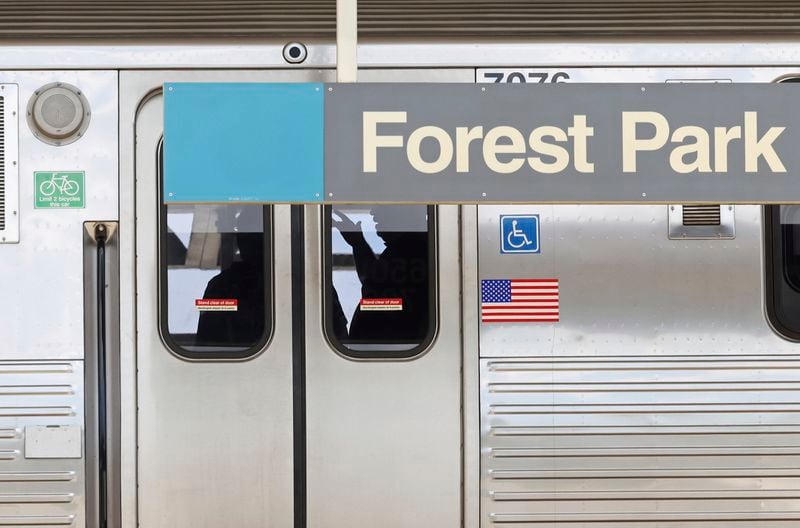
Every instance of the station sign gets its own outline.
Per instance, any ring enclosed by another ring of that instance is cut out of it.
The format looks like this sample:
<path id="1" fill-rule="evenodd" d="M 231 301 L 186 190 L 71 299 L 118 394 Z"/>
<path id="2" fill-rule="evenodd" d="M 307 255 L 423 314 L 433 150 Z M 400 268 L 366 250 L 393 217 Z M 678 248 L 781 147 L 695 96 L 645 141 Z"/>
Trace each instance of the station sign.
<path id="1" fill-rule="evenodd" d="M 164 201 L 174 202 L 357 203 L 800 203 L 800 109 L 797 84 L 510 84 L 487 85 L 426 83 L 390 84 L 176 83 L 165 85 Z"/>

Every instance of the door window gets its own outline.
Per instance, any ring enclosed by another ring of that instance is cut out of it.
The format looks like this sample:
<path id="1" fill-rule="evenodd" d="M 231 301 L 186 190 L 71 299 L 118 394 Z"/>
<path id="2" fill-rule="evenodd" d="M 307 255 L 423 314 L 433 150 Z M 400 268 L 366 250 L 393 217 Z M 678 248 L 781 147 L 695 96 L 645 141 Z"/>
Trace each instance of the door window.
<path id="1" fill-rule="evenodd" d="M 432 340 L 435 332 L 435 279 L 434 208 L 422 205 L 360 205 L 325 207 L 326 257 L 326 333 L 331 343 L 344 355 L 357 358 L 410 358 L 422 352 Z"/>

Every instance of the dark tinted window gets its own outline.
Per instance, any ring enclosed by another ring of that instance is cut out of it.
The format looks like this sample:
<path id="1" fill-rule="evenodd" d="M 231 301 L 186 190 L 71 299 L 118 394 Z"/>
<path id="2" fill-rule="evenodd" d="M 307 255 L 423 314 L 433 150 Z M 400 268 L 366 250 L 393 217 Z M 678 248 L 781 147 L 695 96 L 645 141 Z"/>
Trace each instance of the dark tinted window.
<path id="1" fill-rule="evenodd" d="M 781 334 L 793 339 L 800 339 L 800 206 L 791 205 L 789 206 L 770 206 L 766 208 L 767 294 L 767 306 L 768 314 L 773 325 Z"/>
<path id="2" fill-rule="evenodd" d="M 213 205 L 203 204 L 161 205 L 160 231 L 161 309 L 161 333 L 166 343 L 176 354 L 195 359 L 241 359 L 258 353 L 266 343 L 271 331 L 271 234 L 270 209 L 260 205 L 236 204 Z"/>
<path id="3" fill-rule="evenodd" d="M 435 331 L 435 309 L 434 208 L 425 206 L 373 205 L 326 207 L 326 333 L 333 344 L 344 354 L 360 358 L 403 358 L 417 355 L 431 342 Z"/>

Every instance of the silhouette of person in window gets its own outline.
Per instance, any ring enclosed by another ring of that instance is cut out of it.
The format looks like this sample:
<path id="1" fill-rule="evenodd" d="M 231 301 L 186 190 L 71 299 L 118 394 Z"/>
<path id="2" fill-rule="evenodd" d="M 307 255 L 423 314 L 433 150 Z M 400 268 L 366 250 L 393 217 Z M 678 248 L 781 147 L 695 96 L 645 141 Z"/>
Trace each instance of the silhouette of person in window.
<path id="1" fill-rule="evenodd" d="M 224 240 L 220 246 L 234 252 L 231 259 L 220 258 L 221 263 L 227 260 L 231 263 L 210 280 L 203 295 L 203 299 L 235 299 L 238 303 L 236 311 L 204 311 L 200 313 L 198 324 L 196 345 L 209 346 L 247 347 L 255 345 L 263 336 L 265 328 L 265 305 L 264 236 L 263 232 L 243 232 L 223 233 L 222 238 L 232 237 L 236 244 L 226 244 Z M 253 214 L 247 214 L 245 209 L 238 214 L 239 224 L 244 224 L 245 217 L 253 223 Z"/>
<path id="2" fill-rule="evenodd" d="M 359 305 L 352 318 L 348 335 L 351 341 L 369 341 L 383 343 L 411 343 L 423 341 L 428 331 L 429 302 L 427 208 L 423 206 L 393 206 L 373 206 L 371 212 L 376 225 L 376 232 L 386 245 L 382 253 L 376 254 L 365 239 L 360 222 L 355 223 L 342 213 L 334 210 L 333 225 L 338 228 L 344 239 L 352 248 L 357 273 L 361 283 L 361 300 L 380 299 L 401 299 L 403 309 L 387 311 L 365 310 Z"/>

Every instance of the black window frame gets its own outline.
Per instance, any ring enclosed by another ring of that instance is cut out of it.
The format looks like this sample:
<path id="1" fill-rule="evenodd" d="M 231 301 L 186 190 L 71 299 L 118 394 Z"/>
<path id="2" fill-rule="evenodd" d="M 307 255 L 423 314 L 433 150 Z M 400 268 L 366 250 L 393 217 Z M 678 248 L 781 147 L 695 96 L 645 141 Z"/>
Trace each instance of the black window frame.
<path id="1" fill-rule="evenodd" d="M 204 352 L 188 350 L 174 340 L 169 332 L 168 317 L 168 301 L 167 280 L 168 266 L 166 262 L 168 237 L 167 223 L 168 207 L 164 200 L 163 141 L 162 137 L 157 148 L 157 159 L 156 163 L 158 204 L 158 250 L 157 254 L 158 272 L 158 331 L 163 343 L 172 354 L 184 360 L 197 361 L 241 361 L 253 359 L 266 350 L 274 334 L 274 259 L 273 206 L 263 205 L 263 233 L 265 238 L 264 251 L 264 333 L 257 343 L 245 349 L 227 352 L 219 350 Z"/>
<path id="2" fill-rule="evenodd" d="M 373 361 L 406 361 L 416 359 L 426 353 L 438 335 L 438 316 L 439 312 L 438 299 L 438 223 L 437 206 L 425 204 L 427 208 L 428 234 L 428 253 L 429 257 L 428 268 L 428 301 L 429 305 L 428 322 L 428 331 L 424 339 L 415 347 L 407 350 L 354 350 L 341 343 L 334 333 L 333 302 L 332 229 L 332 205 L 325 205 L 320 208 L 323 214 L 322 229 L 323 251 L 322 259 L 323 315 L 323 333 L 330 346 L 340 355 L 350 360 Z M 357 204 L 362 206 L 373 205 L 389 205 L 387 204 Z"/>
<path id="3" fill-rule="evenodd" d="M 784 242 L 780 214 L 781 205 L 769 205 L 764 207 L 765 273 L 765 301 L 766 315 L 769 323 L 777 334 L 791 341 L 800 342 L 800 290 L 789 277 L 785 264 Z M 782 301 L 786 296 L 791 297 L 792 304 L 798 305 L 797 316 L 795 320 L 787 320 L 784 310 L 781 309 Z"/>

